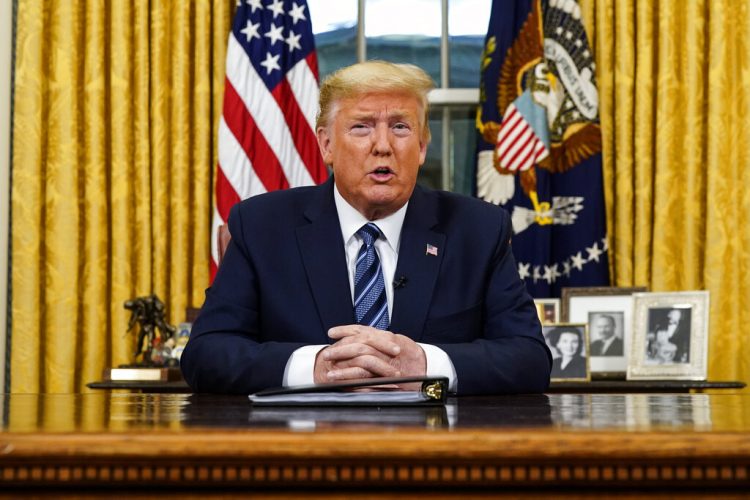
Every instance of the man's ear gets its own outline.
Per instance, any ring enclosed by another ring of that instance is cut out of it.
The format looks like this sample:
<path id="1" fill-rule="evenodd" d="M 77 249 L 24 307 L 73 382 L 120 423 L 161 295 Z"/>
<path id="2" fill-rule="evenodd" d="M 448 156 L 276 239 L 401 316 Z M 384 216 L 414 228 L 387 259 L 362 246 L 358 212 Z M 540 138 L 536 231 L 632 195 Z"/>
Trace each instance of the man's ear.
<path id="1" fill-rule="evenodd" d="M 330 166 L 332 162 L 331 142 L 331 138 L 326 127 L 318 127 L 316 132 L 319 148 L 325 164 Z"/>
<path id="2" fill-rule="evenodd" d="M 419 163 L 420 167 L 424 164 L 426 157 L 427 146 L 428 144 L 420 139 L 420 146 Z"/>

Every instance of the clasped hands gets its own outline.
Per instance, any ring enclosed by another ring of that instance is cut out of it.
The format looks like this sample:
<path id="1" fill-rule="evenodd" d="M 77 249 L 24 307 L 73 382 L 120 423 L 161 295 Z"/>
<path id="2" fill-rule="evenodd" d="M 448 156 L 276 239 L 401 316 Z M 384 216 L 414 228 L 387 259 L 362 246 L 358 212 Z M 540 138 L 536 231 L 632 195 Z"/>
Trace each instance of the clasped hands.
<path id="1" fill-rule="evenodd" d="M 328 331 L 328 336 L 337 342 L 319 351 L 316 357 L 314 369 L 314 383 L 320 383 L 377 377 L 395 377 L 422 376 L 426 374 L 426 357 L 422 348 L 409 337 L 363 325 L 345 325 L 332 328 Z M 412 389 L 420 384 L 404 384 L 400 389 Z"/>

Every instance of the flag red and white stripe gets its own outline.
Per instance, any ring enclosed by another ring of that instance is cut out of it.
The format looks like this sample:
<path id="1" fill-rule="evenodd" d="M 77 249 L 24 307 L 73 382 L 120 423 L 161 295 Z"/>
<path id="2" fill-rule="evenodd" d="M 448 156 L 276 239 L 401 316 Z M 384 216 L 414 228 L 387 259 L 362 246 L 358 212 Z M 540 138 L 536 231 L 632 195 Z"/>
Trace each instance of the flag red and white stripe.
<path id="1" fill-rule="evenodd" d="M 536 134 L 531 126 L 519 111 L 513 103 L 507 109 L 499 131 L 496 145 L 499 162 L 502 168 L 511 172 L 515 172 L 528 170 L 538 162 L 546 157 L 549 153 L 544 143 Z"/>
<path id="2" fill-rule="evenodd" d="M 218 161 L 215 180 L 215 201 L 212 228 L 211 256 L 211 280 L 216 273 L 218 262 L 218 228 L 226 223 L 231 207 L 240 200 L 269 191 L 320 183 L 329 176 L 318 149 L 314 127 L 318 104 L 318 68 L 310 17 L 305 0 L 245 0 L 238 5 L 228 43 L 223 111 L 218 130 Z"/>

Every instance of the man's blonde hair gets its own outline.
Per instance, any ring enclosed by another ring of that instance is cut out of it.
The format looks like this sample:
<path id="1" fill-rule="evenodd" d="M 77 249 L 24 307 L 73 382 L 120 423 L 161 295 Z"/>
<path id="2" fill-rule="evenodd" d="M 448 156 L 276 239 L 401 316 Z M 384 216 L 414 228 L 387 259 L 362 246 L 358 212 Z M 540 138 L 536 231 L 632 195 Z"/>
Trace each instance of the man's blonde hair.
<path id="1" fill-rule="evenodd" d="M 421 139 L 424 144 L 428 144 L 431 137 L 428 120 L 429 116 L 429 103 L 426 95 L 434 86 L 433 82 L 429 75 L 417 66 L 409 64 L 400 64 L 379 60 L 372 60 L 339 69 L 325 79 L 320 89 L 320 109 L 317 116 L 316 129 L 320 127 L 328 127 L 337 109 L 337 104 L 340 100 L 364 95 L 370 93 L 392 92 L 413 95 L 418 101 L 423 113 L 420 124 L 421 130 Z"/>

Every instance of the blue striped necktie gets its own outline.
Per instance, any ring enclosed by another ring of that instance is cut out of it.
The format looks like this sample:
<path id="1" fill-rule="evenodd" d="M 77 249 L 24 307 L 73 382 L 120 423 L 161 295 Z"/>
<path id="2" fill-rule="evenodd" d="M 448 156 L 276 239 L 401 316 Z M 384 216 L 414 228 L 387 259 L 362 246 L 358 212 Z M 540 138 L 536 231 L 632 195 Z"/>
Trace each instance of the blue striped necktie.
<path id="1" fill-rule="evenodd" d="M 354 284 L 354 306 L 357 323 L 370 326 L 384 330 L 388 330 L 389 322 L 388 307 L 381 264 L 374 245 L 381 233 L 380 229 L 373 223 L 367 223 L 356 232 L 364 242 L 360 249 L 357 257 Z"/>

